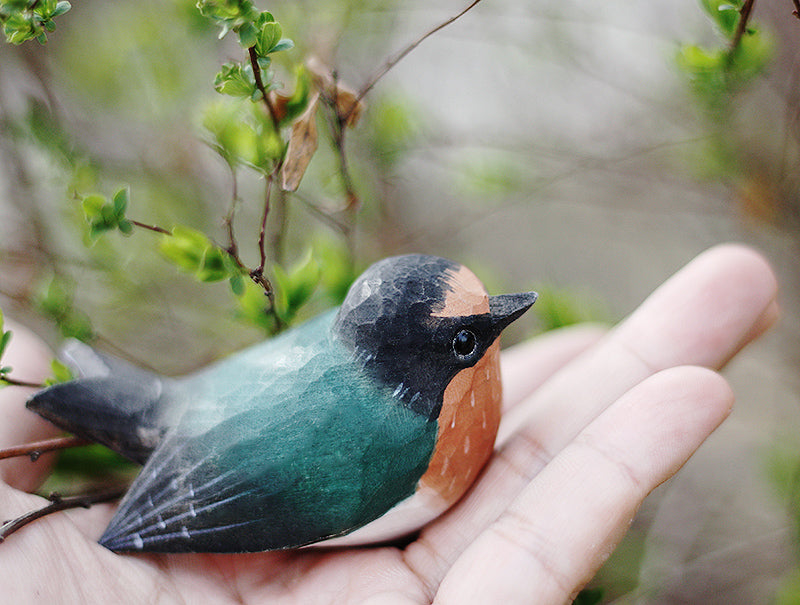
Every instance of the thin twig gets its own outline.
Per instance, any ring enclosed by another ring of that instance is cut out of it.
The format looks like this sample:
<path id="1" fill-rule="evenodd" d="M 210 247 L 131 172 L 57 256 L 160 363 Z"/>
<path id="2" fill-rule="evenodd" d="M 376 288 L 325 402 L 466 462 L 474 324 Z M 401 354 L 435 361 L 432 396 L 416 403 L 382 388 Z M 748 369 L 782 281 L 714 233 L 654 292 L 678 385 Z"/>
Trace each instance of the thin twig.
<path id="1" fill-rule="evenodd" d="M 233 259 L 238 259 L 238 245 L 235 237 L 234 220 L 238 202 L 238 181 L 236 171 L 233 165 L 229 164 L 232 180 L 232 191 L 230 207 L 223 220 L 225 226 L 228 234 L 228 246 L 227 251 Z"/>
<path id="2" fill-rule="evenodd" d="M 275 262 L 282 265 L 284 261 L 284 236 L 286 232 L 288 212 L 286 191 L 279 187 L 277 187 L 271 209 L 273 225 L 269 235 L 268 247 Z"/>
<path id="3" fill-rule="evenodd" d="M 127 219 L 130 223 L 139 228 L 140 228 L 162 234 L 171 235 L 171 232 L 168 230 L 159 226 L 155 225 L 146 224 L 132 219 Z"/>
<path id="4" fill-rule="evenodd" d="M 0 460 L 16 457 L 27 456 L 34 462 L 40 457 L 42 453 L 87 445 L 92 442 L 82 438 L 73 436 L 66 436 L 24 444 L 22 445 L 0 449 Z"/>
<path id="5" fill-rule="evenodd" d="M 41 383 L 37 383 L 21 380 L 15 379 L 11 377 L 3 374 L 0 378 L 0 386 L 14 386 L 32 388 L 43 388 L 45 385 Z"/>
<path id="6" fill-rule="evenodd" d="M 278 132 L 280 128 L 280 122 L 278 118 L 276 110 L 270 99 L 261 75 L 261 70 L 258 61 L 258 56 L 254 46 L 247 49 L 257 89 L 261 92 L 263 99 L 271 118 L 275 131 Z"/>
<path id="7" fill-rule="evenodd" d="M 348 113 L 352 113 L 353 110 L 358 104 L 375 85 L 383 77 L 398 63 L 424 41 L 429 37 L 456 21 L 478 4 L 482 0 L 473 0 L 467 7 L 454 16 L 448 19 L 427 32 L 417 39 L 409 44 L 393 57 L 388 60 L 383 66 L 361 89 L 357 95 L 353 106 Z"/>
<path id="8" fill-rule="evenodd" d="M 124 494 L 127 488 L 114 488 L 114 489 L 86 495 L 63 497 L 56 493 L 52 494 L 47 498 L 51 501 L 48 505 L 6 522 L 0 525 L 0 544 L 12 534 L 26 525 L 55 512 L 77 508 L 88 508 L 94 504 L 112 501 L 121 498 Z"/>
<path id="9" fill-rule="evenodd" d="M 264 197 L 264 203 L 259 232 L 258 245 L 260 257 L 260 263 L 255 273 L 262 276 L 265 269 L 267 257 L 266 252 L 266 228 L 267 220 L 270 209 L 270 201 L 273 181 L 275 172 L 266 178 Z"/>
<path id="10" fill-rule="evenodd" d="M 334 97 L 330 102 L 336 119 L 332 128 L 332 134 L 337 153 L 342 183 L 346 198 L 345 209 L 355 212 L 359 206 L 359 199 L 350 173 L 345 144 L 345 140 L 348 122 L 352 113 L 357 107 L 363 95 L 359 95 L 344 115 L 339 113 L 338 84 L 338 73 L 333 71 L 334 84 L 332 88 Z"/>
<path id="11" fill-rule="evenodd" d="M 733 63 L 735 54 L 741 43 L 742 38 L 747 29 L 747 25 L 755 3 L 755 0 L 745 0 L 739 11 L 740 17 L 733 37 L 730 44 L 727 56 L 727 66 L 730 67 Z"/>

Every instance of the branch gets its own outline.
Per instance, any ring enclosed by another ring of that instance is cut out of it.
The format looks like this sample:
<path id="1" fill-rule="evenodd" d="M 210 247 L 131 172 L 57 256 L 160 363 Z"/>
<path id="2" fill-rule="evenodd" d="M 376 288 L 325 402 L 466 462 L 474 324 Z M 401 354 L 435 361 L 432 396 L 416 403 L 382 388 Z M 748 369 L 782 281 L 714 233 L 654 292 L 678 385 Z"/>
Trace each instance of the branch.
<path id="1" fill-rule="evenodd" d="M 88 508 L 92 505 L 119 499 L 123 496 L 127 488 L 115 488 L 113 489 L 86 495 L 63 497 L 56 493 L 52 493 L 48 497 L 50 504 L 14 519 L 7 521 L 0 526 L 0 543 L 2 543 L 6 538 L 26 525 L 55 512 L 77 508 Z"/>
<path id="2" fill-rule="evenodd" d="M 429 37 L 456 21 L 478 4 L 482 0 L 473 0 L 467 7 L 454 16 L 441 23 L 408 45 L 393 57 L 388 60 L 384 65 L 362 88 L 356 97 L 355 107 L 377 83 L 380 79 L 384 77 L 392 68 Z"/>
<path id="3" fill-rule="evenodd" d="M 228 211 L 224 217 L 223 220 L 228 236 L 228 247 L 226 250 L 231 257 L 236 261 L 239 266 L 243 267 L 243 264 L 239 258 L 238 253 L 238 246 L 235 235 L 234 220 L 238 202 L 238 183 L 236 171 L 232 164 L 228 164 L 231 171 L 232 183 L 232 190 L 231 203 Z"/>
<path id="4" fill-rule="evenodd" d="M 0 387 L 5 386 L 14 386 L 34 388 L 44 388 L 45 385 L 41 383 L 37 383 L 14 379 L 6 375 L 2 375 L 0 378 Z"/>
<path id="5" fill-rule="evenodd" d="M 366 91 L 357 94 L 355 99 L 350 105 L 349 109 L 343 114 L 339 112 L 339 94 L 338 73 L 334 71 L 332 75 L 333 83 L 332 90 L 333 98 L 327 98 L 327 94 L 322 96 L 331 108 L 334 118 L 330 128 L 339 163 L 339 170 L 346 199 L 344 210 L 357 211 L 360 204 L 351 175 L 347 156 L 345 139 L 347 126 L 353 112 L 357 110 L 360 102 Z M 374 81 L 370 87 L 374 85 Z"/>
<path id="6" fill-rule="evenodd" d="M 91 442 L 83 438 L 71 436 L 56 438 L 0 449 L 0 460 L 16 457 L 27 456 L 34 462 L 40 457 L 42 453 L 74 447 L 78 447 L 90 444 Z"/>
<path id="7" fill-rule="evenodd" d="M 739 11 L 740 17 L 738 25 L 730 44 L 727 59 L 727 66 L 729 67 L 733 64 L 735 54 L 740 45 L 743 36 L 746 30 L 748 22 L 756 0 L 745 0 L 740 10 Z M 794 0 L 796 4 L 798 0 Z"/>
<path id="8" fill-rule="evenodd" d="M 261 92 L 263 99 L 271 118 L 276 133 L 279 132 L 280 125 L 276 110 L 270 99 L 262 78 L 261 75 L 261 70 L 258 61 L 258 56 L 255 47 L 249 47 L 248 50 L 249 57 L 257 89 Z"/>
<path id="9" fill-rule="evenodd" d="M 260 257 L 260 263 L 258 268 L 253 272 L 261 276 L 265 269 L 267 257 L 266 254 L 266 228 L 267 220 L 270 209 L 270 200 L 273 180 L 275 171 L 266 178 L 264 197 L 264 203 L 260 226 L 258 245 Z"/>
<path id="10" fill-rule="evenodd" d="M 792 13 L 793 15 L 799 19 L 800 19 L 800 0 L 793 0 L 793 3 L 795 7 L 795 9 Z"/>
<path id="11" fill-rule="evenodd" d="M 168 230 L 159 226 L 147 224 L 128 218 L 127 220 L 136 227 L 162 234 L 171 235 L 171 232 Z"/>

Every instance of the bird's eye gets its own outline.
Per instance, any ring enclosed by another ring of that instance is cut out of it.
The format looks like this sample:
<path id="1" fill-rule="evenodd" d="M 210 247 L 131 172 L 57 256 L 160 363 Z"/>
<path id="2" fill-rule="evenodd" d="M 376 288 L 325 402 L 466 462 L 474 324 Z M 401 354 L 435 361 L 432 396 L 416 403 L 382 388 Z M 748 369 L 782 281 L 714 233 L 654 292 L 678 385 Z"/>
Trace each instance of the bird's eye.
<path id="1" fill-rule="evenodd" d="M 452 344 L 453 350 L 457 357 L 462 360 L 466 360 L 474 354 L 477 348 L 477 340 L 475 334 L 471 331 L 466 329 L 462 329 L 454 336 Z"/>

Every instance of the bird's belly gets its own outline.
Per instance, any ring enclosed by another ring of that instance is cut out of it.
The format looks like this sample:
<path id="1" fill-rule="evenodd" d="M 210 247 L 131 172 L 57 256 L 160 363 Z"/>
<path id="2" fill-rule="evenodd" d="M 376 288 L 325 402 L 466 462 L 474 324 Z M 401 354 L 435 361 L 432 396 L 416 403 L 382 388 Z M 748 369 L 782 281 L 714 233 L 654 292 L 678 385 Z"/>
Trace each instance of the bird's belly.
<path id="1" fill-rule="evenodd" d="M 353 546 L 392 541 L 400 538 L 419 529 L 443 513 L 449 507 L 450 503 L 439 495 L 435 490 L 422 485 L 413 495 L 401 501 L 383 515 L 354 531 L 346 535 L 328 539 L 308 546 L 312 547 Z"/>

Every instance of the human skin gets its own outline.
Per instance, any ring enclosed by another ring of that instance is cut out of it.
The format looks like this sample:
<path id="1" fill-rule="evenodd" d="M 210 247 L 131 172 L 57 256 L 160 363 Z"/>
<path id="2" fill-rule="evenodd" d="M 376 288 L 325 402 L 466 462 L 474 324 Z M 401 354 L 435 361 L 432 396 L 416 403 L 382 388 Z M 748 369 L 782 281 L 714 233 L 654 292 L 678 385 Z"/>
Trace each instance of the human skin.
<path id="1" fill-rule="evenodd" d="M 503 352 L 504 413 L 495 453 L 472 489 L 454 508 L 422 530 L 410 544 L 333 550 L 310 549 L 243 555 L 116 555 L 95 543 L 114 510 L 110 504 L 56 514 L 28 525 L 0 545 L 0 592 L 9 603 L 327 603 L 412 604 L 525 603 L 550 604 L 569 602 L 602 564 L 627 530 L 644 497 L 678 470 L 728 414 L 733 406 L 733 392 L 717 371 L 778 319 L 776 280 L 767 262 L 757 253 L 739 245 L 723 245 L 703 253 L 654 292 L 636 311 L 610 331 L 596 326 L 577 326 L 548 333 Z M 48 471 L 49 457 L 35 463 L 21 459 L 0 462 L 0 519 L 10 519 L 42 505 L 44 500 L 29 493 Z M 32 390 L 11 386 L 0 391 L 0 448 L 50 436 L 57 430 L 23 407 Z M 4 360 L 18 379 L 39 381 L 49 373 L 50 352 L 35 336 L 21 326 L 10 324 L 15 336 Z"/>

